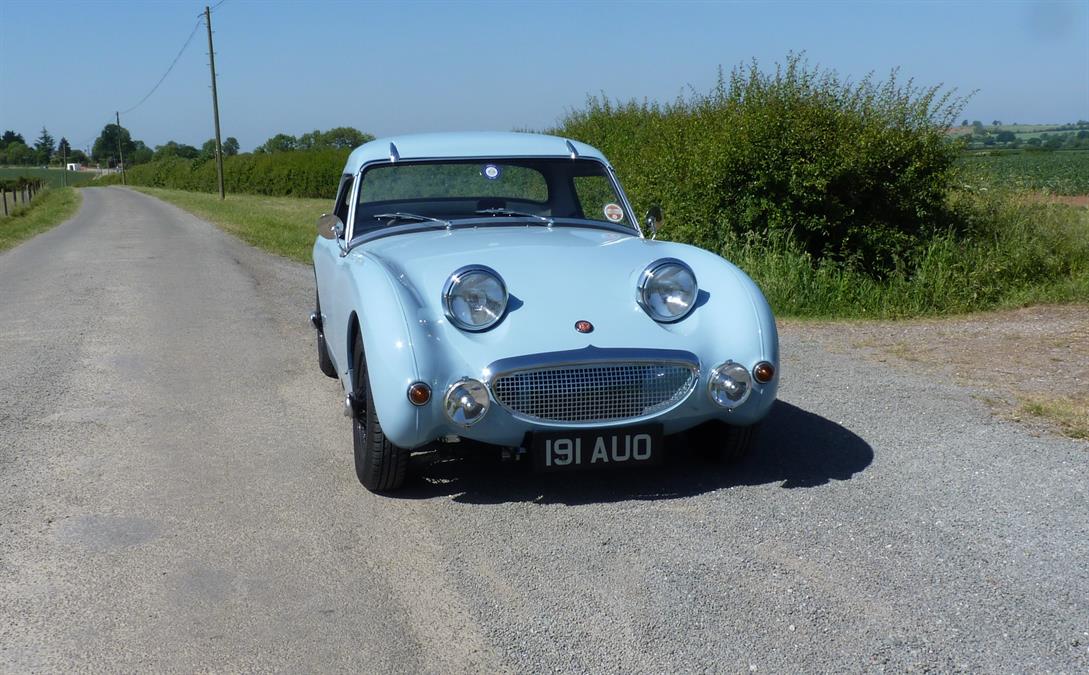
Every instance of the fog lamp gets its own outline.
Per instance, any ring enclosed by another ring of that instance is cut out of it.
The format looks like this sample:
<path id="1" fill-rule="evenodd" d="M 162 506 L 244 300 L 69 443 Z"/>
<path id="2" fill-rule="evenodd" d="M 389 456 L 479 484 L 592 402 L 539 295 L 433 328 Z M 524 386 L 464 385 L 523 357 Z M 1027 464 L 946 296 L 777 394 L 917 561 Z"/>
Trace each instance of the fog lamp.
<path id="1" fill-rule="evenodd" d="M 448 418 L 456 424 L 466 427 L 470 426 L 481 420 L 488 410 L 490 403 L 487 387 L 482 383 L 470 378 L 464 378 L 454 383 L 448 388 L 444 400 L 444 410 Z"/>
<path id="2" fill-rule="evenodd" d="M 750 395 L 752 387 L 752 379 L 746 368 L 730 360 L 711 371 L 708 383 L 708 393 L 712 400 L 717 404 L 725 408 L 732 409 L 742 404 Z"/>

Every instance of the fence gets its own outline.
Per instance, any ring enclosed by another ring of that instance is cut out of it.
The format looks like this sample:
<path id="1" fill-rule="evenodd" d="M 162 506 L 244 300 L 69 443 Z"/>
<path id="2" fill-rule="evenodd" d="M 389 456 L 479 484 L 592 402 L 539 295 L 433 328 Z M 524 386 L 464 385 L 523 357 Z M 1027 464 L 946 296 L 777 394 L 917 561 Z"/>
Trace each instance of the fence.
<path id="1" fill-rule="evenodd" d="M 0 202 L 2 202 L 3 216 L 7 216 L 19 206 L 26 206 L 33 200 L 34 196 L 44 189 L 44 182 L 40 179 L 22 179 L 0 181 Z M 11 205 L 9 209 L 9 194 L 11 198 Z"/>

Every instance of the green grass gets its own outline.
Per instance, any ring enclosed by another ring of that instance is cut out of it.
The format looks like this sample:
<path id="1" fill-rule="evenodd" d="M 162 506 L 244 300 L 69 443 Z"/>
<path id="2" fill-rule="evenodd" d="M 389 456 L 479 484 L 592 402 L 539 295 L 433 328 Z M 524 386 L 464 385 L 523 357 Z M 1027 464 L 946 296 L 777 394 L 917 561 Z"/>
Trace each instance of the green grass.
<path id="1" fill-rule="evenodd" d="M 96 174 L 92 172 L 65 172 L 60 169 L 44 169 L 40 167 L 9 167 L 0 169 L 0 180 L 9 180 L 22 177 L 43 179 L 50 187 L 62 187 L 64 179 L 64 174 L 67 173 L 67 186 L 81 186 L 90 184 L 94 179 Z"/>
<path id="2" fill-rule="evenodd" d="M 25 207 L 20 206 L 7 217 L 0 216 L 0 251 L 6 250 L 29 238 L 50 228 L 70 218 L 78 209 L 81 199 L 74 187 L 47 189 L 41 192 Z"/>
<path id="3" fill-rule="evenodd" d="M 1022 404 L 1021 409 L 1025 414 L 1049 420 L 1058 425 L 1061 431 L 1067 436 L 1077 439 L 1089 439 L 1089 398 L 1043 398 L 1038 397 L 1027 400 Z"/>
<path id="4" fill-rule="evenodd" d="M 253 245 L 281 256 L 309 263 L 316 233 L 316 221 L 321 214 L 331 209 L 331 200 L 249 195 L 229 195 L 222 201 L 214 194 L 155 188 L 135 187 L 136 190 L 166 201 L 209 221 L 230 233 Z"/>

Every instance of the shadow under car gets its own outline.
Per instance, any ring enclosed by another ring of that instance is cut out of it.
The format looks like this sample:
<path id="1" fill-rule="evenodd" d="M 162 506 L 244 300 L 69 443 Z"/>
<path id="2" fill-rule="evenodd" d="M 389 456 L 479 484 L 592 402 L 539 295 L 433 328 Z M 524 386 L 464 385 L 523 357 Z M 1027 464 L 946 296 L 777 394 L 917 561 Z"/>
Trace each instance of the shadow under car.
<path id="1" fill-rule="evenodd" d="M 400 499 L 429 499 L 449 496 L 459 503 L 494 504 L 513 502 L 561 503 L 570 505 L 635 500 L 652 500 L 681 498 L 735 486 L 780 483 L 783 488 L 817 487 L 833 480 L 848 480 L 871 464 L 875 452 L 867 442 L 839 424 L 785 402 L 777 401 L 764 421 L 748 454 L 738 462 L 724 464 L 708 461 L 705 453 L 691 447 L 683 433 L 666 439 L 666 464 L 652 468 L 608 469 L 545 474 L 532 472 L 528 458 L 513 462 L 500 462 L 499 451 L 454 445 L 413 456 L 410 482 L 392 497 Z"/>

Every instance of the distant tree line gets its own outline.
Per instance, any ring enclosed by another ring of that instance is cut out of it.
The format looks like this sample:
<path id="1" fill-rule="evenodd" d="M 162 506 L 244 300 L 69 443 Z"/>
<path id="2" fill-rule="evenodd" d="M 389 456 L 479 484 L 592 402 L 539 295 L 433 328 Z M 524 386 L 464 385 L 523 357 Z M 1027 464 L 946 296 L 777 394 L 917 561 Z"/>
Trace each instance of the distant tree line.
<path id="1" fill-rule="evenodd" d="M 1089 149 L 1089 121 L 1083 120 L 1077 122 L 1031 130 L 1032 136 L 1021 135 L 998 120 L 994 120 L 989 127 L 978 120 L 970 122 L 965 118 L 956 134 L 968 149 L 1008 148 L 1013 149 L 1017 148 L 1051 150 L 1074 149 Z M 1019 125 L 1013 124 L 1014 129 Z"/>
<path id="2" fill-rule="evenodd" d="M 208 139 L 200 148 L 172 140 L 152 148 L 140 140 L 133 139 L 129 130 L 116 124 L 107 124 L 92 145 L 89 157 L 84 151 L 72 148 L 68 140 L 63 137 L 57 143 L 44 126 L 38 138 L 32 145 L 28 145 L 23 135 L 11 130 L 5 131 L 0 139 L 0 165 L 37 166 L 59 165 L 63 161 L 81 164 L 95 163 L 101 168 L 113 168 L 119 165 L 122 156 L 127 167 L 173 158 L 192 160 L 198 165 L 215 157 L 215 139 Z M 253 150 L 257 154 L 313 150 L 350 149 L 374 139 L 371 135 L 350 127 L 338 127 L 325 131 L 316 130 L 296 136 L 281 133 L 275 135 Z M 240 154 L 240 143 L 235 137 L 228 136 L 221 144 L 225 158 Z"/>

